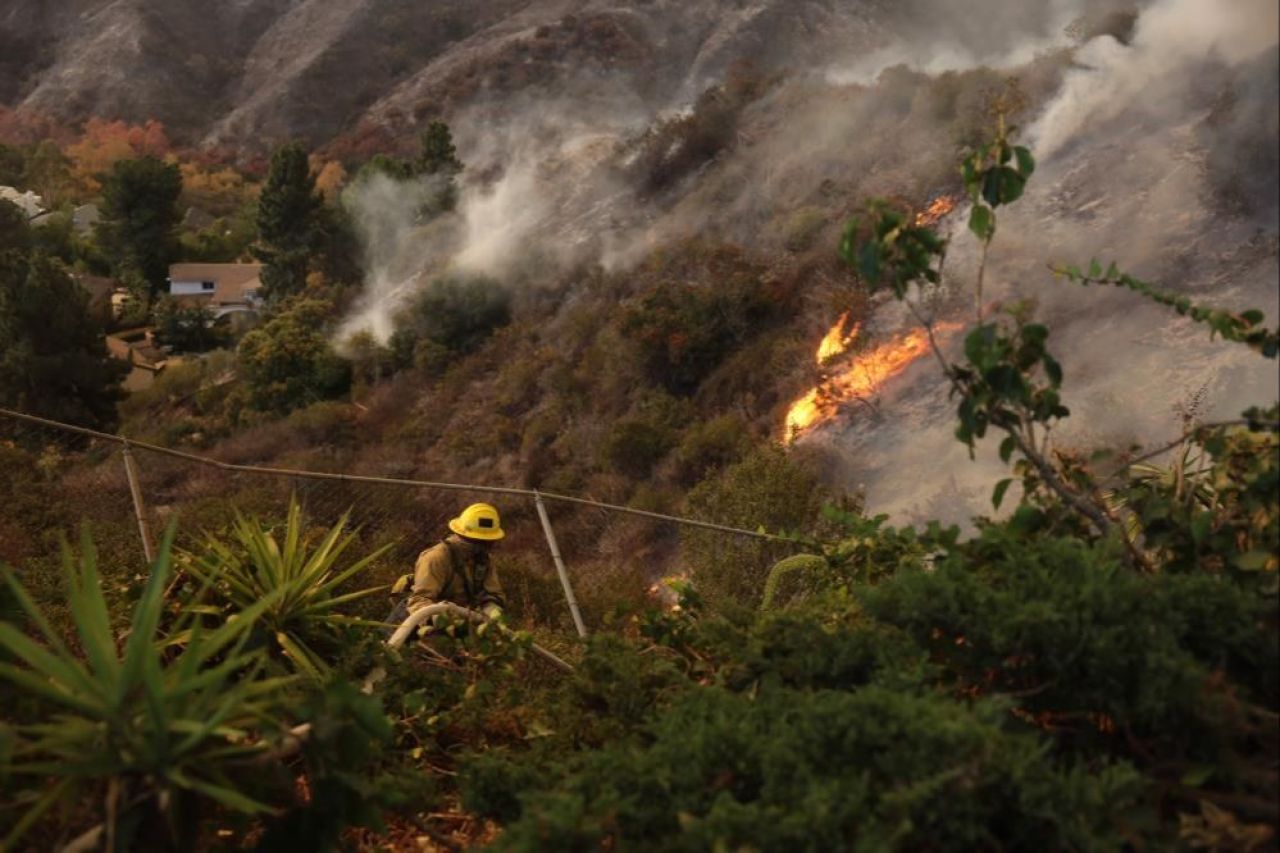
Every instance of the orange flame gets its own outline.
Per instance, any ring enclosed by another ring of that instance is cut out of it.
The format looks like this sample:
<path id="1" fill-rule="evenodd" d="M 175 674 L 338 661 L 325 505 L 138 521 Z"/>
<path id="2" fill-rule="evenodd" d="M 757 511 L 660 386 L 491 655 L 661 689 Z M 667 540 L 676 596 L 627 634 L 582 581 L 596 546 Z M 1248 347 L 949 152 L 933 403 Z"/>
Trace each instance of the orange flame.
<path id="1" fill-rule="evenodd" d="M 819 368 L 832 359 L 844 353 L 856 337 L 861 327 L 856 323 L 846 333 L 849 317 L 849 312 L 845 312 L 822 340 L 816 354 L 816 361 Z"/>
<path id="2" fill-rule="evenodd" d="M 915 220 L 915 225 L 919 227 L 934 225 L 954 210 L 957 204 L 957 197 L 943 195 L 933 200 L 925 209 L 917 214 Z"/>
<path id="3" fill-rule="evenodd" d="M 843 404 L 875 395 L 891 379 L 898 375 L 930 349 L 928 334 L 923 330 L 915 330 L 899 336 L 869 351 L 856 356 L 848 366 L 830 376 L 789 407 L 785 423 L 785 436 L 788 443 L 795 441 L 800 435 L 834 419 Z M 958 324 L 943 324 L 935 327 L 935 333 L 946 334 L 959 328 Z"/>

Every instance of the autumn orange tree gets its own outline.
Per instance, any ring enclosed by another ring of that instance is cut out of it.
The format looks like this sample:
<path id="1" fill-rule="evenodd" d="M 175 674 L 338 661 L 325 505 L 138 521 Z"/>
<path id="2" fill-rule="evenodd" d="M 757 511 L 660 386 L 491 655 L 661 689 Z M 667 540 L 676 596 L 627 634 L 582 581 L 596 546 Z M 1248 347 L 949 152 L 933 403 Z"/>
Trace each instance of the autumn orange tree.
<path id="1" fill-rule="evenodd" d="M 72 172 L 85 195 L 96 195 L 102 188 L 104 178 L 118 161 L 147 157 L 163 158 L 171 152 L 171 145 L 163 125 L 151 119 L 141 125 L 132 125 L 120 120 L 111 121 L 93 117 L 84 123 L 82 136 L 64 150 L 72 165 Z"/>

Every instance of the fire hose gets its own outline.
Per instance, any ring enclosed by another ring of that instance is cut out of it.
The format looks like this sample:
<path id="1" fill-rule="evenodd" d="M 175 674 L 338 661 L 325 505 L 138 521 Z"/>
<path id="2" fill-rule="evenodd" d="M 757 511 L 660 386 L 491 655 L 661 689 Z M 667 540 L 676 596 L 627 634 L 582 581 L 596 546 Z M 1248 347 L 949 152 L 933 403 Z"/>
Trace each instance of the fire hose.
<path id="1" fill-rule="evenodd" d="M 440 602 L 422 608 L 410 614 L 393 633 L 386 643 L 388 647 L 395 649 L 402 647 L 409 638 L 436 616 L 447 614 L 459 617 L 473 623 L 493 623 L 505 636 L 510 636 L 514 633 L 504 625 L 492 621 L 485 615 L 449 602 Z M 534 652 L 563 671 L 574 672 L 574 667 L 550 651 L 535 643 L 531 647 Z"/>

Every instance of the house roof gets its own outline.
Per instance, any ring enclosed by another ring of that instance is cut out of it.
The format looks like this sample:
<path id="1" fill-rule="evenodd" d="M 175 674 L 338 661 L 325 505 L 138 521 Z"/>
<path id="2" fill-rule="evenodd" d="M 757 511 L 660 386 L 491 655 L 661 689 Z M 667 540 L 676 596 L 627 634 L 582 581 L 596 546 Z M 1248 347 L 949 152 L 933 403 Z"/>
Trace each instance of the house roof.
<path id="1" fill-rule="evenodd" d="M 100 221 L 101 217 L 99 209 L 96 205 L 89 203 L 74 208 L 72 215 L 73 227 L 77 233 L 84 235 L 92 231 L 94 226 Z"/>
<path id="2" fill-rule="evenodd" d="M 85 273 L 77 273 L 72 275 L 76 282 L 89 293 L 91 304 L 100 301 L 107 301 L 118 284 L 114 279 Z"/>
<path id="3" fill-rule="evenodd" d="M 186 263 L 170 265 L 169 282 L 182 281 L 213 281 L 215 285 L 211 302 L 216 305 L 241 304 L 251 301 L 248 292 L 260 290 L 261 286 L 260 276 L 262 264 L 251 264 Z"/>
<path id="4" fill-rule="evenodd" d="M 22 192 L 11 186 L 0 186 L 0 199 L 11 202 L 21 209 L 29 219 L 33 218 L 44 212 L 44 202 L 41 196 L 29 190 Z"/>

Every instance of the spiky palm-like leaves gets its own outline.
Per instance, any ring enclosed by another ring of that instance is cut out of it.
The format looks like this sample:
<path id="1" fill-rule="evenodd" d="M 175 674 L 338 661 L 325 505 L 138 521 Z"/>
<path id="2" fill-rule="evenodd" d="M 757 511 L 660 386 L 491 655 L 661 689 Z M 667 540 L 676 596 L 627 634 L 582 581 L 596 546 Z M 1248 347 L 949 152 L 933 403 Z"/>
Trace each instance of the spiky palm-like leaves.
<path id="1" fill-rule="evenodd" d="M 165 814 L 175 839 L 182 830 L 174 824 L 179 805 L 208 799 L 244 813 L 264 813 L 270 807 L 245 793 L 246 769 L 270 747 L 258 734 L 283 728 L 278 716 L 282 691 L 292 678 L 261 678 L 265 654 L 246 648 L 252 626 L 275 602 L 275 595 L 265 595 L 221 626 L 207 631 L 185 614 L 174 627 L 186 640 L 175 647 L 163 634 L 164 589 L 169 575 L 173 530 L 169 530 L 135 610 L 126 640 L 119 643 L 113 633 L 93 545 L 86 533 L 78 558 L 67 548 L 63 557 L 76 650 L 65 642 L 11 571 L 0 570 L 5 583 L 35 631 L 34 639 L 6 620 L 0 623 L 0 677 L 43 702 L 51 711 L 43 722 L 15 727 L 11 735 L 10 772 L 16 780 L 45 777 L 54 781 L 29 795 L 24 814 L 0 848 L 5 848 L 58 801 L 72 801 L 83 782 L 106 783 L 105 825 L 109 843 L 119 817 L 141 806 Z"/>
<path id="2" fill-rule="evenodd" d="M 382 625 L 339 613 L 340 607 L 386 589 L 384 585 L 338 594 L 340 587 L 379 557 L 387 548 L 378 550 L 340 569 L 339 562 L 356 539 L 355 533 L 343 535 L 348 516 L 344 516 L 311 548 L 304 538 L 305 525 L 297 500 L 291 502 L 286 524 L 279 542 L 270 528 L 257 519 L 237 514 L 227 536 L 209 536 L 200 555 L 190 555 L 189 570 L 195 577 L 214 588 L 229 611 L 236 614 L 266 598 L 271 602 L 263 613 L 261 621 L 283 653 L 299 671 L 318 679 L 328 673 L 328 667 L 316 648 L 334 640 L 339 627 L 346 625 Z"/>

